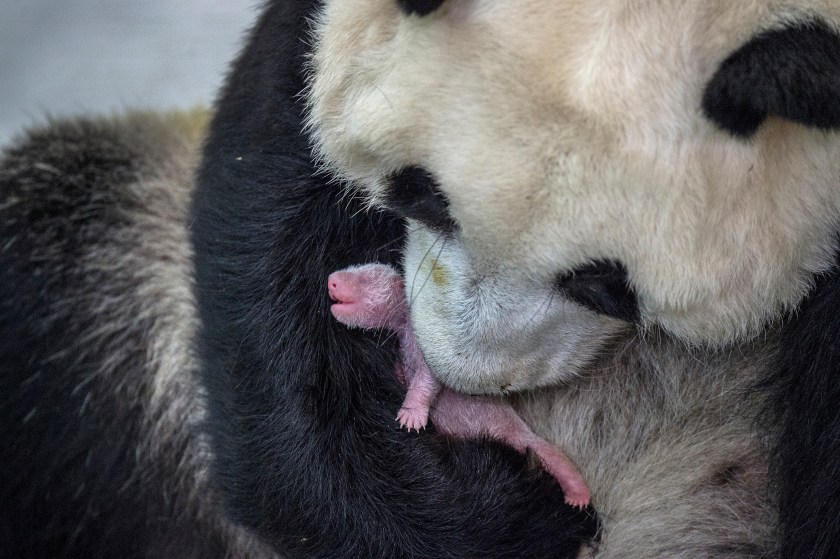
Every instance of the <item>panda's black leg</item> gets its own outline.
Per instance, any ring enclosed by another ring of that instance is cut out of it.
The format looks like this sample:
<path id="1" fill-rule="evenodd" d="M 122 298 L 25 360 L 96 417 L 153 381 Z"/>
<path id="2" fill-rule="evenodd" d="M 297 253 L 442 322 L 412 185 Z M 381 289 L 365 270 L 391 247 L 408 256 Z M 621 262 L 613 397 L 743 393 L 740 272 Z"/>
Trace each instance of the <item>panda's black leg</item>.
<path id="1" fill-rule="evenodd" d="M 781 420 L 776 464 L 780 495 L 780 518 L 782 534 L 782 556 L 786 558 L 834 558 L 840 546 L 840 412 L 840 273 L 836 270 L 818 279 L 811 293 L 784 328 L 777 360 L 773 369 L 772 385 L 774 392 L 775 416 Z"/>

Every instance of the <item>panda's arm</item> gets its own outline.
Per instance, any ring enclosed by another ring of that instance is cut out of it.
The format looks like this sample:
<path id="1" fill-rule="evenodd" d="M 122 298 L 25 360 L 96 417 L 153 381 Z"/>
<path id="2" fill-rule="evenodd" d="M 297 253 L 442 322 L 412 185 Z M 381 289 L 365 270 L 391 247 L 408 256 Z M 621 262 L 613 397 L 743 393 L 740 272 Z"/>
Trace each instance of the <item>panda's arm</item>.
<path id="1" fill-rule="evenodd" d="M 784 325 L 776 361 L 770 368 L 768 386 L 771 392 L 773 430 L 778 430 L 775 464 L 779 498 L 780 541 L 781 557 L 835 557 L 840 543 L 840 485 L 837 475 L 840 440 L 840 322 L 836 314 L 840 302 L 840 255 L 836 255 L 833 271 L 816 279 L 815 286 Z M 748 142 L 769 116 L 780 117 L 804 125 L 837 132 L 840 127 L 840 35 L 834 27 L 818 18 L 760 33 L 726 59 L 707 86 L 703 99 L 704 113 L 724 130 Z"/>
<path id="2" fill-rule="evenodd" d="M 525 458 L 500 444 L 483 441 L 452 441 L 429 433 L 420 436 L 399 430 L 393 419 L 402 395 L 394 374 L 395 346 L 373 333 L 345 328 L 330 317 L 324 283 L 330 272 L 354 262 L 397 260 L 403 225 L 389 216 L 364 213 L 358 199 L 343 197 L 339 187 L 315 173 L 307 143 L 300 132 L 306 19 L 317 5 L 316 1 L 273 1 L 255 30 L 224 91 L 205 151 L 195 199 L 192 232 L 196 255 L 196 290 L 203 326 L 200 344 L 216 478 L 232 514 L 292 557 L 575 557 L 582 541 L 593 539 L 598 523 L 588 514 L 564 506 L 562 493 L 549 475 L 527 469 Z"/>
<path id="3" fill-rule="evenodd" d="M 840 273 L 836 270 L 818 280 L 812 291 L 784 328 L 772 377 L 775 409 L 780 427 L 777 452 L 777 473 L 780 481 L 779 511 L 782 530 L 781 557 L 804 557 L 827 558 L 836 556 L 840 534 L 840 484 L 837 477 L 837 467 L 840 454 L 840 321 L 836 313 L 840 302 Z"/>

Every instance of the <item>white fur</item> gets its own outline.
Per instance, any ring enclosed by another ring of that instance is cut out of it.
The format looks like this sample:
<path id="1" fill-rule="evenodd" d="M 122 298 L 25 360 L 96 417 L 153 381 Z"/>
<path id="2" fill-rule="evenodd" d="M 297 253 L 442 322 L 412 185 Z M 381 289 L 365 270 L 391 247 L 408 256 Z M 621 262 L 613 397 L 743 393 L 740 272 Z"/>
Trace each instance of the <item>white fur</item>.
<path id="1" fill-rule="evenodd" d="M 311 63 L 310 128 L 324 162 L 377 198 L 383 189 L 382 177 L 406 165 L 422 165 L 438 179 L 462 232 L 457 240 L 471 260 L 510 271 L 493 276 L 515 300 L 522 270 L 544 279 L 602 257 L 624 262 L 639 298 L 643 320 L 689 341 L 721 344 L 750 335 L 801 299 L 813 273 L 825 269 L 840 215 L 840 136 L 771 118 L 750 142 L 735 139 L 706 120 L 699 109 L 703 89 L 723 59 L 759 31 L 815 12 L 835 24 L 840 16 L 840 2 L 798 2 L 794 8 L 769 1 L 732 2 L 656 1 L 576 2 L 453 0 L 428 17 L 405 17 L 391 0 L 327 1 L 314 33 L 316 48 Z"/>
<path id="2" fill-rule="evenodd" d="M 683 559 L 708 558 L 753 559 L 776 557 L 776 511 L 768 471 L 769 440 L 755 433 L 755 416 L 761 404 L 753 388 L 773 344 L 746 345 L 732 352 L 689 351 L 668 337 L 652 338 L 627 341 L 587 370 L 583 379 L 573 387 L 528 393 L 516 399 L 518 412 L 542 435 L 557 443 L 577 465 L 592 491 L 593 504 L 604 524 L 600 542 L 581 556 L 596 559 Z"/>
<path id="3" fill-rule="evenodd" d="M 430 367 L 442 381 L 460 391 L 477 393 L 496 392 L 507 393 L 570 380 L 575 374 L 592 360 L 612 337 L 628 330 L 627 324 L 598 314 L 562 297 L 553 289 L 550 279 L 532 275 L 527 269 L 499 268 L 493 262 L 485 266 L 469 258 L 455 239 L 436 234 L 412 221 L 405 256 L 406 283 L 413 324 L 425 358 Z"/>
<path id="4" fill-rule="evenodd" d="M 572 385 L 517 395 L 518 409 L 538 433 L 557 442 L 581 468 L 604 524 L 601 544 L 583 554 L 588 557 L 766 557 L 775 554 L 775 504 L 768 478 L 768 441 L 756 436 L 755 415 L 761 404 L 750 390 L 773 347 L 774 333 L 765 326 L 801 300 L 814 273 L 827 268 L 840 218 L 840 136 L 771 117 L 749 141 L 737 140 L 708 121 L 700 110 L 703 90 L 723 60 L 758 33 L 815 14 L 836 26 L 840 20 L 840 0 L 651 1 L 449 0 L 428 17 L 404 16 L 393 0 L 327 0 L 314 28 L 308 92 L 309 129 L 323 163 L 379 203 L 389 174 L 408 165 L 420 165 L 436 177 L 460 229 L 445 238 L 411 222 L 406 252 L 406 283 L 415 331 L 431 368 L 449 385 L 472 392 L 506 392 L 578 378 Z M 555 277 L 596 259 L 616 259 L 626 265 L 648 333 L 632 341 L 619 325 L 551 294 Z M 692 353 L 682 342 L 716 347 L 737 343 L 731 354 L 704 349 Z M 763 328 L 767 336 L 755 344 L 745 341 Z M 611 339 L 613 352 L 599 352 Z"/>

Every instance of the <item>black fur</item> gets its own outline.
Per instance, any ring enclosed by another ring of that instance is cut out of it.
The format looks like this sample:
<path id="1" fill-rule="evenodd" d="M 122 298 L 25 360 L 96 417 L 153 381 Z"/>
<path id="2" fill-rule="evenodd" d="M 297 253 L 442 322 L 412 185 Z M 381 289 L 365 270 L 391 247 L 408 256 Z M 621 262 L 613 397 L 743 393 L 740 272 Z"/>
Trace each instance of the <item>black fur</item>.
<path id="1" fill-rule="evenodd" d="M 782 557 L 792 559 L 804 558 L 815 559 L 836 557 L 840 548 L 840 440 L 840 320 L 840 268 L 836 267 L 831 273 L 819 278 L 811 293 L 784 328 L 777 361 L 771 372 L 775 397 L 773 413 L 781 427 L 777 449 L 777 473 L 780 493 L 779 504 L 782 533 Z"/>
<path id="2" fill-rule="evenodd" d="M 216 460 L 214 475 L 231 513 L 292 557 L 573 557 L 582 542 L 593 538 L 597 521 L 564 506 L 555 482 L 507 447 L 486 441 L 454 441 L 429 433 L 414 436 L 397 430 L 393 418 L 403 392 L 393 376 L 394 341 L 339 326 L 329 315 L 324 285 L 327 273 L 356 261 L 397 261 L 403 224 L 393 216 L 361 214 L 358 199 L 344 200 L 336 187 L 314 174 L 307 143 L 300 135 L 300 88 L 306 21 L 316 1 L 273 1 L 225 88 L 207 150 L 194 207 L 193 239 L 197 250 L 197 290 L 205 323 L 201 345 Z M 199 435 L 189 426 L 172 423 L 168 437 L 156 442 L 151 428 L 164 420 L 151 412 L 148 333 L 162 319 L 144 297 L 144 276 L 130 257 L 145 246 L 132 217 L 147 211 L 146 197 L 160 193 L 129 188 L 172 157 L 158 130 L 144 130 L 108 121 L 81 121 L 36 132 L 3 155 L 0 165 L 0 526 L 0 557 L 242 557 L 209 512 L 188 499 L 196 480 L 182 460 Z M 840 453 L 840 319 L 840 272 L 825 275 L 786 325 L 771 377 L 772 429 L 780 428 L 777 458 L 783 558 L 833 558 L 840 547 L 840 488 L 835 471 Z M 760 36 L 719 78 L 710 116 L 734 133 L 749 135 L 769 113 L 822 127 L 835 127 L 833 108 L 818 111 L 835 72 L 818 83 L 800 77 L 804 58 L 790 55 L 795 87 L 782 95 L 762 93 L 758 106 L 749 101 L 751 86 L 731 85 L 739 58 L 767 65 L 773 50 L 796 53 L 812 39 L 819 53 L 832 53 L 836 39 L 829 28 L 816 24 Z M 636 317 L 619 264 L 601 263 L 558 282 L 558 287 L 617 316 Z M 201 487 L 201 504 L 212 506 L 216 497 L 212 487 Z M 751 121 L 738 118 L 739 103 L 756 112 Z M 816 56 L 811 67 L 831 69 L 824 56 Z M 783 101 L 784 114 L 766 100 Z M 103 259 L 86 259 L 99 250 Z"/>
<path id="3" fill-rule="evenodd" d="M 328 273 L 352 263 L 398 261 L 403 223 L 390 215 L 361 213 L 358 199 L 345 199 L 339 188 L 314 173 L 309 147 L 300 133 L 306 26 L 317 1 L 272 1 L 255 30 L 224 91 L 212 128 L 197 186 L 192 233 L 196 252 L 196 288 L 203 324 L 200 347 L 216 456 L 215 479 L 225 493 L 230 513 L 292 557 L 430 557 L 575 557 L 582 541 L 592 540 L 598 524 L 588 511 L 577 512 L 564 505 L 561 491 L 547 473 L 528 469 L 526 458 L 496 442 L 447 440 L 430 432 L 418 435 L 399 430 L 394 418 L 404 392 L 394 377 L 395 343 L 375 333 L 349 330 L 331 318 L 325 286 Z"/>
<path id="4" fill-rule="evenodd" d="M 202 517 L 188 495 L 198 489 L 184 464 L 195 434 L 178 424 L 165 439 L 158 439 L 150 429 L 158 421 L 149 405 L 152 372 L 148 367 L 148 334 L 164 316 L 156 315 L 141 294 L 148 276 L 136 269 L 143 242 L 131 216 L 144 211 L 144 196 L 161 194 L 129 188 L 139 177 L 153 175 L 155 166 L 171 158 L 165 124 L 144 116 L 142 126 L 108 121 L 82 121 L 50 125 L 3 154 L 0 167 L 0 448 L 0 558 L 63 558 L 223 557 L 229 545 L 207 516 Z M 207 503 L 213 503 L 213 493 L 203 490 Z M 159 264 L 165 267 L 166 255 L 161 255 Z"/>
<path id="5" fill-rule="evenodd" d="M 836 270 L 818 279 L 816 286 L 785 325 L 777 359 L 770 371 L 770 384 L 773 388 L 772 422 L 780 429 L 776 455 L 776 472 L 779 494 L 782 557 L 835 558 L 840 545 L 840 484 L 837 477 L 840 454 L 840 321 L 836 313 L 840 305 L 840 275 Z M 724 129 L 737 136 L 750 137 L 770 115 L 823 129 L 840 128 L 840 35 L 823 22 L 816 20 L 759 35 L 725 60 L 705 91 L 703 106 L 706 115 Z"/>
<path id="6" fill-rule="evenodd" d="M 394 174 L 388 178 L 389 185 L 385 197 L 385 202 L 387 206 L 403 216 L 421 221 L 430 228 L 445 232 L 450 232 L 457 228 L 449 213 L 449 201 L 441 191 L 433 176 L 423 168 L 416 166 L 409 166 Z"/>
<path id="7" fill-rule="evenodd" d="M 629 283 L 627 268 L 620 262 L 609 260 L 598 260 L 580 267 L 558 278 L 555 285 L 557 289 L 570 299 L 599 313 L 630 322 L 636 322 L 639 317 L 638 300 Z"/>
<path id="8" fill-rule="evenodd" d="M 438 9 L 443 4 L 444 0 L 397 0 L 397 3 L 404 12 L 410 15 L 415 14 L 422 16 L 427 15 Z"/>
<path id="9" fill-rule="evenodd" d="M 705 89 L 702 104 L 705 115 L 723 129 L 739 137 L 751 137 L 769 115 L 824 129 L 840 127 L 840 35 L 823 22 L 817 20 L 760 34 L 726 59 Z"/>

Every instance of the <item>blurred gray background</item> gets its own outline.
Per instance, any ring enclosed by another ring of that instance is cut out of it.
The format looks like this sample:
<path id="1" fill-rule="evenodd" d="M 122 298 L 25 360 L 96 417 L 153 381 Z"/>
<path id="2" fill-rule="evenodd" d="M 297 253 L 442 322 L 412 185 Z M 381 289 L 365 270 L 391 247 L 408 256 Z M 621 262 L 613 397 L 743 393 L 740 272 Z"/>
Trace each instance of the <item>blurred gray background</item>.
<path id="1" fill-rule="evenodd" d="M 212 103 L 229 63 L 242 45 L 246 31 L 253 23 L 259 10 L 260 1 L 247 0 L 0 0 L 0 145 L 4 145 L 25 126 L 43 121 L 46 115 L 61 116 L 86 113 L 109 114 L 130 108 L 189 108 Z"/>

